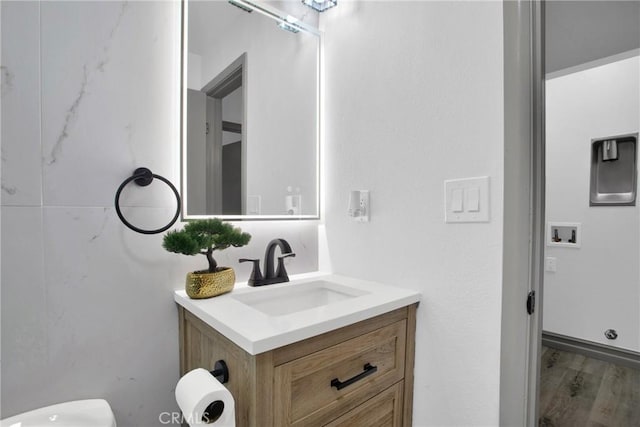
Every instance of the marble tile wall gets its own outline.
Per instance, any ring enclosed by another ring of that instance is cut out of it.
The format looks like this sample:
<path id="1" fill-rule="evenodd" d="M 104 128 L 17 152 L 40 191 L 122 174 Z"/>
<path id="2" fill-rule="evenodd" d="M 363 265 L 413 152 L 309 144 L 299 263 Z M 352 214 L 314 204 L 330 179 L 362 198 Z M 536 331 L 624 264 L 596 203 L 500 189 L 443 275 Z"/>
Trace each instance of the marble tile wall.
<path id="1" fill-rule="evenodd" d="M 104 397 L 112 404 L 119 426 L 158 426 L 160 412 L 177 410 L 173 393 L 178 376 L 177 310 L 172 299 L 172 290 L 182 288 L 184 272 L 202 267 L 205 260 L 168 253 L 161 248 L 162 235 L 146 236 L 127 230 L 116 215 L 112 203 L 116 188 L 137 166 L 145 166 L 179 184 L 179 3 L 175 2 L 1 2 L 2 141 L 1 248 L 2 418 L 37 407 L 73 399 Z M 291 273 L 317 270 L 317 224 L 312 222 L 242 222 L 242 228 L 254 235 L 249 247 L 226 250 L 218 258 L 221 263 L 235 267 L 239 280 L 247 279 L 251 266 L 237 264 L 238 256 L 261 257 L 267 242 L 276 236 L 288 239 L 298 256 L 288 265 Z M 143 189 L 127 187 L 122 196 L 123 212 L 131 223 L 154 229 L 169 220 L 176 206 L 171 192 L 159 182 Z"/>

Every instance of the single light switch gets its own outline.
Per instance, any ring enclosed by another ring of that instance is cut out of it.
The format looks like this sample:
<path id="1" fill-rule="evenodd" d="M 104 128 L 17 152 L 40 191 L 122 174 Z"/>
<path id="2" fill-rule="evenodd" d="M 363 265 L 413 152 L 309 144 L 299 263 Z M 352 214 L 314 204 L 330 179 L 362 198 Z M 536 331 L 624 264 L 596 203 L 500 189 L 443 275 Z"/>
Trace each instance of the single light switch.
<path id="1" fill-rule="evenodd" d="M 548 272 L 556 272 L 557 270 L 557 258 L 555 257 L 546 257 L 545 260 L 545 271 Z"/>
<path id="2" fill-rule="evenodd" d="M 465 190 L 467 211 L 470 212 L 478 212 L 480 209 L 479 202 L 480 196 L 480 192 L 478 187 L 472 187 Z"/>
<path id="3" fill-rule="evenodd" d="M 452 212 L 463 212 L 463 189 L 459 188 L 452 190 L 452 195 L 451 208 Z"/>

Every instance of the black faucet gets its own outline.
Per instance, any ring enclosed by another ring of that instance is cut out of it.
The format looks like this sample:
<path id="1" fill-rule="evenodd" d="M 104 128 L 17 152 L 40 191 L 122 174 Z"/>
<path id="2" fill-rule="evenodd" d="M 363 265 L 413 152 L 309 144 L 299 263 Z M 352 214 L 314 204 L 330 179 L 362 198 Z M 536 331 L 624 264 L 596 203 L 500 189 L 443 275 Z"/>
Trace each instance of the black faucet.
<path id="1" fill-rule="evenodd" d="M 271 241 L 267 246 L 265 253 L 265 259 L 264 264 L 265 274 L 263 278 L 260 268 L 260 259 L 239 259 L 239 262 L 253 262 L 253 269 L 247 284 L 250 286 L 260 286 L 278 283 L 288 282 L 289 280 L 284 263 L 284 259 L 290 257 L 296 257 L 289 244 L 286 240 L 279 238 Z M 274 259 L 276 246 L 280 248 L 281 254 L 278 258 L 278 263 L 274 272 Z"/>

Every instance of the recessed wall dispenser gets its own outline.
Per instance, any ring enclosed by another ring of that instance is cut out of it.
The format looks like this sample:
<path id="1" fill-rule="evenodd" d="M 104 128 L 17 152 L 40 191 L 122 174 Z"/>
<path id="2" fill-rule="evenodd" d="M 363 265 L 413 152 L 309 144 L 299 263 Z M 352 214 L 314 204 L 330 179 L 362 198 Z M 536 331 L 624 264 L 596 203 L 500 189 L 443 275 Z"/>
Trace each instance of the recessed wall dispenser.
<path id="1" fill-rule="evenodd" d="M 636 202 L 637 180 L 637 147 L 638 133 L 594 139 L 591 143 L 590 205 L 591 206 L 635 206 Z"/>

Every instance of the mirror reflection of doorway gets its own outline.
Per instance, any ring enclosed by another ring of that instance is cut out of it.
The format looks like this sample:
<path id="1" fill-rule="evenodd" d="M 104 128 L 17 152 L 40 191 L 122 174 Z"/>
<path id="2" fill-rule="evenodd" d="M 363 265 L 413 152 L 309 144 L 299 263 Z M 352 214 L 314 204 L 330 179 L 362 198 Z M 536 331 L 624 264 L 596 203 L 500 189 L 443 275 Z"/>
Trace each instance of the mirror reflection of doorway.
<path id="1" fill-rule="evenodd" d="M 222 205 L 221 207 L 223 215 L 233 215 L 242 214 L 242 175 L 241 171 L 242 157 L 242 143 L 241 139 L 242 131 L 242 96 L 241 87 L 223 99 L 223 131 L 222 154 L 222 166 L 221 170 L 222 176 Z M 230 107 L 225 106 L 226 100 L 231 100 L 234 106 Z M 240 104 L 239 108 L 235 107 Z"/>
<path id="2" fill-rule="evenodd" d="M 594 205 L 589 203 L 594 141 L 605 141 L 607 147 L 619 148 L 627 141 L 619 136 L 637 135 L 640 125 L 640 1 L 546 1 L 545 6 L 546 69 L 545 88 L 545 192 L 546 228 L 544 264 L 543 327 L 539 395 L 539 426 L 595 425 L 616 427 L 640 425 L 640 203 L 621 205 Z M 626 175 L 637 192 L 637 149 L 595 158 L 609 168 L 634 163 L 635 175 Z"/>
<path id="3" fill-rule="evenodd" d="M 200 90 L 187 89 L 187 154 L 189 167 L 187 171 L 189 185 L 187 189 L 189 211 L 212 215 L 240 215 L 244 213 L 243 201 L 245 192 L 243 175 L 244 149 L 245 139 L 243 134 L 244 108 L 246 87 L 244 83 L 246 58 L 245 53 Z"/>

